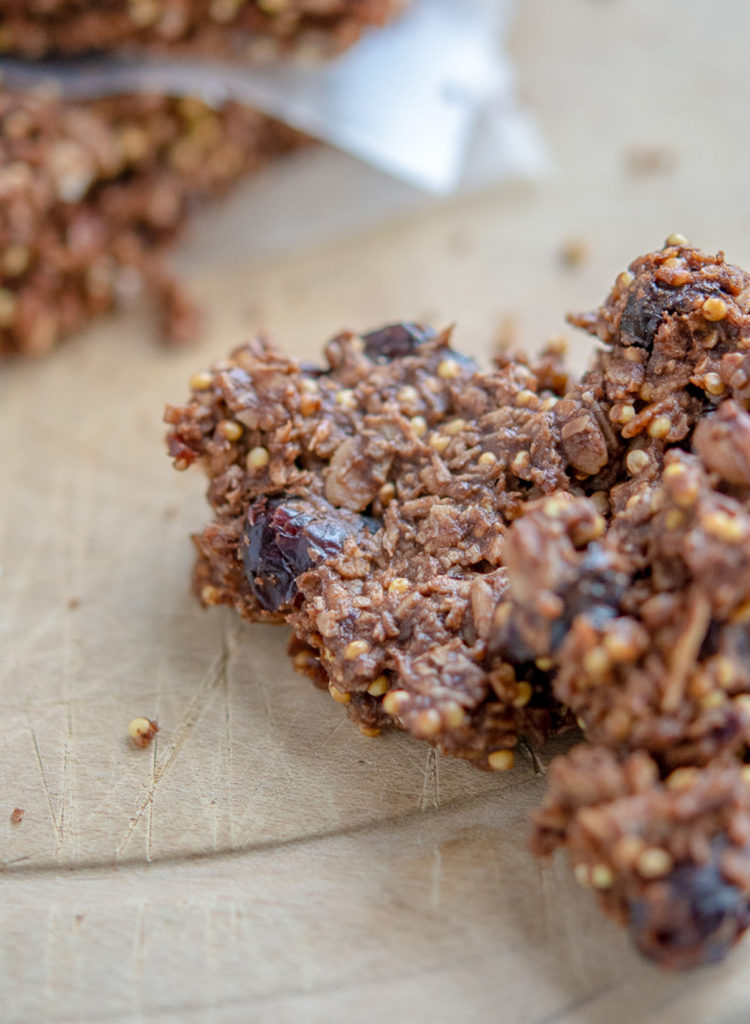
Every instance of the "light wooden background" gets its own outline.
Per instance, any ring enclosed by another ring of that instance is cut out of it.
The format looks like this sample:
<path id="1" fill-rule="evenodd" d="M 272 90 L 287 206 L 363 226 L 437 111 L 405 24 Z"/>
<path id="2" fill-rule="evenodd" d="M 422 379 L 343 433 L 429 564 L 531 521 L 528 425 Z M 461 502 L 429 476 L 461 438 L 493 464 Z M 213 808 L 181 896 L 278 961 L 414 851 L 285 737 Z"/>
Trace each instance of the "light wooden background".
<path id="1" fill-rule="evenodd" d="M 5 366 L 0 372 L 0 701 L 3 710 L 0 755 L 0 1019 L 6 1022 L 189 1022 L 488 1021 L 519 1024 L 740 1024 L 750 1019 L 750 941 L 721 966 L 675 977 L 645 964 L 572 881 L 564 861 L 542 866 L 527 854 L 527 814 L 540 798 L 544 783 L 526 762 L 507 775 L 489 777 L 399 735 L 366 740 L 347 722 L 341 708 L 288 670 L 283 631 L 242 625 L 227 613 L 201 613 L 186 590 L 191 554 L 185 537 L 206 518 L 199 474 L 174 475 L 161 451 L 161 406 L 185 395 L 188 375 L 259 327 L 269 327 L 291 352 L 310 356 L 342 325 L 362 328 L 403 317 L 458 323 L 457 344 L 485 356 L 502 320 L 513 319 L 519 340 L 530 347 L 565 330 L 563 312 L 596 304 L 627 260 L 676 231 L 750 265 L 750 146 L 748 139 L 750 5 L 741 0 L 522 0 L 513 41 L 524 102 L 537 116 L 555 165 L 543 183 L 513 185 L 414 212 L 375 228 L 363 226 L 368 197 L 382 188 L 374 174 L 331 152 L 312 153 L 246 187 L 236 199 L 198 224 L 176 259 L 212 313 L 212 325 L 199 351 L 169 354 L 154 346 L 151 323 L 143 309 L 107 321 L 40 364 Z M 288 249 L 305 210 L 332 208 L 329 234 Z M 148 751 L 127 741 L 128 720 L 141 713 L 158 719 L 162 732 Z M 585 251 L 581 264 L 565 268 L 559 252 L 572 242 Z M 8 823 L 14 806 L 27 810 L 22 825 Z M 347 229 L 347 204 L 361 226 Z"/>

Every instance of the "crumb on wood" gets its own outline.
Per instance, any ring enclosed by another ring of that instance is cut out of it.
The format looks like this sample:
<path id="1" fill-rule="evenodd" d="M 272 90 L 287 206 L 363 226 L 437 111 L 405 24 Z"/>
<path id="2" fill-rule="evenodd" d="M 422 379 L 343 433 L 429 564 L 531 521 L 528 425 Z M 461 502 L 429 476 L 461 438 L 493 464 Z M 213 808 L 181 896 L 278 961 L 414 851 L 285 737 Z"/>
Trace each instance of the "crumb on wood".
<path id="1" fill-rule="evenodd" d="M 677 159 L 675 151 L 669 147 L 662 144 L 638 144 L 628 148 L 624 155 L 625 169 L 632 177 L 665 174 L 670 172 L 676 167 Z"/>
<path id="2" fill-rule="evenodd" d="M 16 825 L 21 823 L 25 814 L 25 809 L 17 807 L 13 809 L 13 810 L 10 816 L 10 820 L 11 824 Z"/>
<path id="3" fill-rule="evenodd" d="M 141 748 L 148 747 L 159 729 L 157 722 L 143 717 L 133 718 L 128 727 L 129 734 L 134 744 Z"/>
<path id="4" fill-rule="evenodd" d="M 570 270 L 577 269 L 588 261 L 590 254 L 590 245 L 584 238 L 577 237 L 567 239 L 561 244 L 558 255 L 561 265 L 566 269 Z"/>

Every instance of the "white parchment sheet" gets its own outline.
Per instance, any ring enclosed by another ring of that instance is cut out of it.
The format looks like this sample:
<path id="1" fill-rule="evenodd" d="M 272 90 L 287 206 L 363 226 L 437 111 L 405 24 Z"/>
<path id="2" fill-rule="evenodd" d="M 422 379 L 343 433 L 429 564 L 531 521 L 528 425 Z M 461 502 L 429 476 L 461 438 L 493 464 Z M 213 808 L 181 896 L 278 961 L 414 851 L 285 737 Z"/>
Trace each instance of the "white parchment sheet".
<path id="1" fill-rule="evenodd" d="M 352 49 L 330 62 L 308 66 L 287 62 L 263 68 L 245 68 L 195 60 L 100 58 L 38 64 L 8 60 L 0 62 L 5 85 L 27 87 L 52 79 L 65 95 L 80 98 L 130 91 L 155 91 L 178 95 L 199 95 L 214 105 L 230 98 L 258 108 L 426 192 L 440 195 L 495 182 L 510 176 L 535 175 L 544 165 L 544 151 L 532 124 L 517 105 L 512 71 L 504 49 L 504 39 L 515 4 L 513 0 L 414 0 L 405 13 L 390 26 L 369 33 Z"/>

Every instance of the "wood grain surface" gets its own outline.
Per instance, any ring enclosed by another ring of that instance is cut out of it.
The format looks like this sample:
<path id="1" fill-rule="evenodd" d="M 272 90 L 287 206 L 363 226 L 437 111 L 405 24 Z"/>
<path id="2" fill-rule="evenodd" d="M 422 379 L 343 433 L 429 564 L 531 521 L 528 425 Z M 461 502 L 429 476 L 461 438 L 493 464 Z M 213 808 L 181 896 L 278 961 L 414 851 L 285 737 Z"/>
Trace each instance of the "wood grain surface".
<path id="1" fill-rule="evenodd" d="M 366 209 L 384 187 L 375 174 L 333 152 L 310 153 L 258 179 L 196 226 L 175 259 L 211 314 L 205 342 L 188 353 L 158 349 L 147 310 L 139 308 L 103 322 L 41 363 L 6 365 L 0 371 L 0 595 L 0 701 L 2 708 L 0 839 L 0 1020 L 9 1024 L 187 1022 L 489 1021 L 518 1024 L 742 1024 L 750 1019 L 750 941 L 719 966 L 685 975 L 667 975 L 644 963 L 571 878 L 564 860 L 540 865 L 527 854 L 528 818 L 545 785 L 528 758 L 506 775 L 486 775 L 397 734 L 368 740 L 349 724 L 342 709 L 289 670 L 283 629 L 245 626 L 226 611 L 201 612 L 187 590 L 191 553 L 187 537 L 207 517 L 198 473 L 174 474 L 162 451 L 161 407 L 186 395 L 188 375 L 260 327 L 269 328 L 291 353 L 315 357 L 323 341 L 342 326 L 364 328 L 404 316 L 457 324 L 456 344 L 481 357 L 490 355 L 500 326 L 530 348 L 562 332 L 564 311 L 594 306 L 626 263 L 674 230 L 750 266 L 750 215 L 748 126 L 750 7 L 744 0 L 693 0 L 521 0 L 513 41 L 522 95 L 548 140 L 553 166 L 547 179 L 426 206 L 373 228 Z M 128 721 L 139 714 L 159 720 L 160 732 L 149 750 L 137 750 L 127 738 Z M 328 204 L 332 214 L 314 229 L 297 223 Z M 579 362 L 589 347 L 579 338 L 572 347 Z M 21 824 L 9 823 L 13 807 L 26 809 Z"/>

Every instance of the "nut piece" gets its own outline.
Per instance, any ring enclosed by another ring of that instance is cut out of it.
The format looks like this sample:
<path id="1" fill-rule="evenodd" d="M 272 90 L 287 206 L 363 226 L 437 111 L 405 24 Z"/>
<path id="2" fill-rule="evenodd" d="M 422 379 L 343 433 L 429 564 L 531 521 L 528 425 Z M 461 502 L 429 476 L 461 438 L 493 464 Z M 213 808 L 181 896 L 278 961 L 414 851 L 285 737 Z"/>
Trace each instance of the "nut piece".
<path id="1" fill-rule="evenodd" d="M 638 858 L 636 866 L 638 871 L 643 878 L 654 879 L 664 877 L 672 870 L 673 862 L 671 855 L 665 850 L 657 847 L 652 847 L 644 850 Z"/>
<path id="2" fill-rule="evenodd" d="M 370 644 L 364 640 L 352 640 L 347 646 L 344 651 L 344 658 L 347 660 L 354 660 L 370 651 Z"/>
<path id="3" fill-rule="evenodd" d="M 391 690 L 383 696 L 382 706 L 384 711 L 388 714 L 394 717 L 398 717 L 403 712 L 405 704 L 408 703 L 409 697 L 408 693 L 403 690 Z"/>
<path id="4" fill-rule="evenodd" d="M 220 421 L 217 428 L 220 435 L 230 442 L 236 442 L 242 436 L 243 430 L 242 425 L 235 420 L 225 420 Z"/>
<path id="5" fill-rule="evenodd" d="M 512 703 L 513 707 L 520 708 L 526 706 L 533 696 L 533 690 L 531 684 L 527 681 L 522 681 L 517 684 L 517 694 Z"/>
<path id="6" fill-rule="evenodd" d="M 441 361 L 437 367 L 437 373 L 440 378 L 447 381 L 455 379 L 460 375 L 461 371 L 459 364 L 453 358 L 448 358 Z"/>
<path id="7" fill-rule="evenodd" d="M 10 816 L 10 820 L 11 824 L 15 825 L 20 824 L 23 819 L 25 813 L 25 809 L 16 807 L 13 810 Z"/>
<path id="8" fill-rule="evenodd" d="M 384 675 L 380 675 L 371 682 L 367 689 L 367 693 L 373 696 L 381 696 L 388 692 L 389 687 L 388 678 Z"/>
<path id="9" fill-rule="evenodd" d="M 727 315 L 728 309 L 726 304 L 723 299 L 715 296 L 706 299 L 702 307 L 703 316 L 707 321 L 716 322 L 723 320 Z"/>
<path id="10" fill-rule="evenodd" d="M 337 702 L 343 704 L 347 704 L 351 702 L 351 694 L 341 690 L 332 684 L 329 684 L 329 692 L 332 698 Z"/>
<path id="11" fill-rule="evenodd" d="M 157 722 L 144 717 L 140 717 L 132 720 L 129 725 L 128 730 L 133 743 L 140 748 L 148 747 L 159 729 Z"/>
<path id="12" fill-rule="evenodd" d="M 201 589 L 201 600 L 205 606 L 214 606 L 220 604 L 222 595 L 220 589 L 210 584 L 206 584 Z"/>
<path id="13" fill-rule="evenodd" d="M 189 382 L 191 389 L 200 391 L 209 389 L 212 385 L 213 381 L 213 377 L 211 373 L 207 371 L 201 371 L 192 375 Z"/>
<path id="14" fill-rule="evenodd" d="M 648 434 L 655 439 L 663 439 L 668 435 L 671 429 L 671 420 L 666 416 L 662 415 L 654 418 L 651 422 L 648 428 Z"/>
<path id="15" fill-rule="evenodd" d="M 251 448 L 246 458 L 246 464 L 248 471 L 254 472 L 264 468 L 269 464 L 270 456 L 268 449 L 262 446 L 259 446 Z"/>
<path id="16" fill-rule="evenodd" d="M 591 884 L 594 888 L 601 889 L 606 889 L 611 888 L 614 883 L 614 876 L 608 865 L 600 863 L 595 865 L 591 868 L 590 875 Z"/>
<path id="17" fill-rule="evenodd" d="M 626 465 L 629 472 L 634 475 L 641 473 L 649 464 L 650 460 L 649 455 L 644 451 L 640 449 L 632 449 L 626 457 Z"/>
<path id="18" fill-rule="evenodd" d="M 489 754 L 488 759 L 488 765 L 494 771 L 506 771 L 513 767 L 514 759 L 514 755 L 512 751 L 508 750 L 496 750 Z"/>
<path id="19" fill-rule="evenodd" d="M 357 401 L 354 390 L 346 388 L 342 388 L 336 392 L 335 397 L 336 404 L 340 406 L 343 409 L 349 411 L 354 411 L 357 407 Z"/>
<path id="20" fill-rule="evenodd" d="M 359 723 L 358 727 L 361 734 L 367 737 L 373 738 L 380 735 L 381 731 L 378 727 L 369 726 Z"/>

